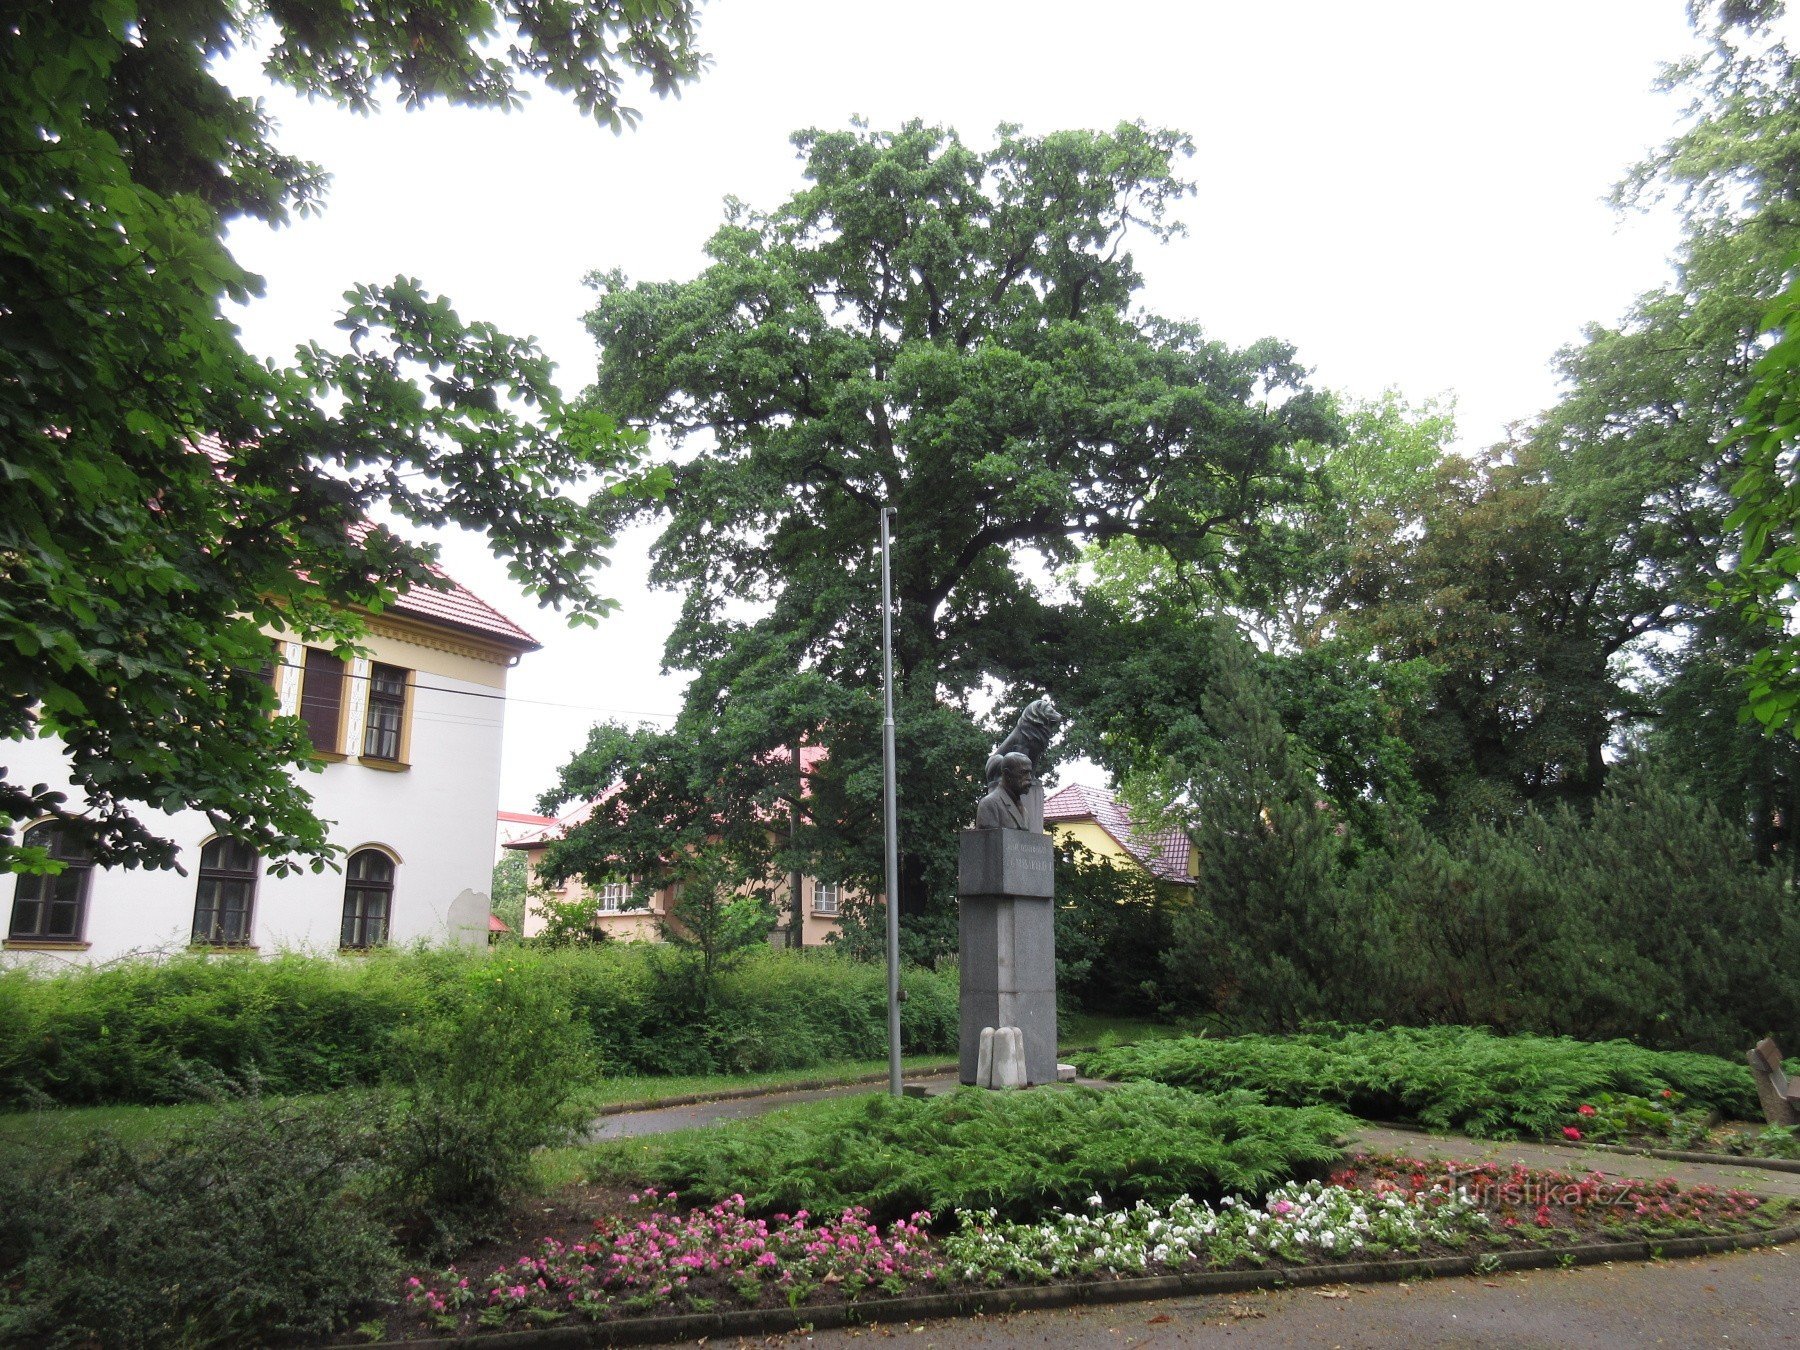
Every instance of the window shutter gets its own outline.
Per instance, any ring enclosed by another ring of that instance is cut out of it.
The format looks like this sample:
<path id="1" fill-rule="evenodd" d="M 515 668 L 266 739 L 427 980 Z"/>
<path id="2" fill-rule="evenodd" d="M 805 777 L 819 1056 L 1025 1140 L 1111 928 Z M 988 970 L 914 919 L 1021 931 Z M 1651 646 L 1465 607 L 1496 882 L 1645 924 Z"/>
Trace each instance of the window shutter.
<path id="1" fill-rule="evenodd" d="M 305 660 L 299 713 L 305 723 L 314 749 L 325 754 L 340 751 L 340 733 L 345 664 L 329 651 L 308 646 L 305 650 Z"/>

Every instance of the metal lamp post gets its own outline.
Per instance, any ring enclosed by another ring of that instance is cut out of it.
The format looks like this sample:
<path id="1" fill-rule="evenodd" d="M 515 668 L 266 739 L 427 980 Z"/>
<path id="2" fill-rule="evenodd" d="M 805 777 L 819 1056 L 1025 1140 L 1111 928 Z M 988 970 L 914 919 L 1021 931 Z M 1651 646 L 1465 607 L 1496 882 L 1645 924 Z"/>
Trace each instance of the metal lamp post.
<path id="1" fill-rule="evenodd" d="M 902 1096 L 899 977 L 898 861 L 892 645 L 892 612 L 890 566 L 890 519 L 896 514 L 892 506 L 880 509 L 880 537 L 882 589 L 882 641 L 884 708 L 883 738 L 887 977 L 890 1093 L 896 1097 Z"/>

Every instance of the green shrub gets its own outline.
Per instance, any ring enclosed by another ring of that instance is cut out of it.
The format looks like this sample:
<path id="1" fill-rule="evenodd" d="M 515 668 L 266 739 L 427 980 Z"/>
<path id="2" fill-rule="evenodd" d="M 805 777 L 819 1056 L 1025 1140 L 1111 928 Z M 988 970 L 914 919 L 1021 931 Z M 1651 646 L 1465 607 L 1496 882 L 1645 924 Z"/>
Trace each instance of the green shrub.
<path id="1" fill-rule="evenodd" d="M 1105 1078 L 1152 1081 L 1203 1091 L 1248 1088 L 1286 1105 L 1333 1105 L 1368 1119 L 1406 1121 L 1481 1137 L 1543 1136 L 1566 1124 L 1573 1109 L 1604 1091 L 1654 1098 L 1666 1087 L 1684 1096 L 1690 1106 L 1709 1105 L 1741 1119 L 1757 1115 L 1754 1087 L 1747 1066 L 1704 1054 L 1647 1050 L 1623 1041 L 1596 1043 L 1526 1035 L 1503 1037 L 1472 1027 L 1437 1028 L 1315 1032 L 1285 1037 L 1184 1038 L 1092 1052 L 1078 1058 L 1084 1072 Z"/>
<path id="2" fill-rule="evenodd" d="M 385 1296 L 398 1262 L 385 1227 L 358 1193 L 358 1179 L 370 1169 L 379 1142 L 374 1123 L 343 1109 L 252 1104 L 233 1108 L 149 1151 L 134 1151 L 107 1136 L 91 1142 L 66 1173 L 36 1176 L 9 1194 L 0 1259 L 8 1260 L 15 1301 L 0 1316 L 0 1336 L 29 1343 L 116 1346 L 253 1344 L 280 1335 L 330 1332 L 360 1306 Z M 23 1174 L 9 1159 L 5 1172 Z"/>
<path id="3" fill-rule="evenodd" d="M 1134 864 L 1118 864 L 1096 855 L 1078 842 L 1068 841 L 1058 845 L 1055 862 L 1055 948 L 1058 1002 L 1065 1009 L 1140 1015 L 1156 1013 L 1163 1002 L 1164 954 L 1170 947 L 1175 912 L 1187 903 L 1179 887 L 1157 880 Z"/>
<path id="4" fill-rule="evenodd" d="M 1587 819 L 1566 808 L 1526 814 L 1502 827 L 1474 825 L 1444 839 L 1433 839 L 1414 827 L 1397 830 L 1386 857 L 1372 861 L 1399 914 L 1409 969 L 1404 1018 L 1422 1023 L 1463 1022 L 1600 1040 L 1620 1037 L 1645 1045 L 1737 1055 L 1762 1035 L 1800 1035 L 1800 977 L 1788 955 L 1800 941 L 1800 907 L 1782 872 L 1757 866 L 1742 832 L 1650 767 L 1635 765 L 1616 769 Z"/>
<path id="5" fill-rule="evenodd" d="M 753 1211 L 834 1213 L 849 1205 L 867 1206 L 880 1223 L 924 1209 L 945 1217 L 955 1208 L 995 1208 L 1012 1217 L 1033 1219 L 1054 1205 L 1077 1207 L 1096 1191 L 1115 1202 L 1167 1202 L 1184 1193 L 1210 1198 L 1237 1191 L 1252 1193 L 1296 1176 L 1317 1174 L 1340 1155 L 1339 1138 L 1353 1123 L 1334 1109 L 1271 1107 L 1249 1092 L 1202 1096 L 1147 1083 L 1103 1091 L 1085 1088 L 998 1093 L 968 1089 L 926 1100 L 870 1095 L 720 1126 L 641 1153 L 622 1155 L 634 1178 L 674 1186 L 686 1199 L 707 1204 L 739 1192 Z"/>
<path id="6" fill-rule="evenodd" d="M 566 1142 L 585 1121 L 570 1099 L 590 1070 L 584 1038 L 551 990 L 524 977 L 511 962 L 501 959 L 470 972 L 471 988 L 443 1019 L 412 1029 L 396 1046 L 406 1083 L 389 1137 L 383 1181 L 399 1222 L 414 1246 L 440 1255 L 483 1235 L 528 1178 L 534 1149 Z"/>
<path id="7" fill-rule="evenodd" d="M 601 1070 L 637 1074 L 747 1072 L 803 1067 L 835 1059 L 880 1057 L 885 1051 L 885 977 L 882 969 L 823 952 L 756 952 L 715 977 L 706 1003 L 696 1002 L 679 960 L 653 944 L 614 943 L 550 952 L 510 944 L 496 949 L 403 949 L 350 958 L 289 954 L 266 960 L 180 956 L 44 974 L 18 969 L 0 971 L 0 1106 L 160 1103 L 190 1099 L 199 1086 L 257 1085 L 274 1096 L 400 1081 L 409 1027 L 452 1017 L 494 962 L 512 963 L 521 978 L 551 990 L 571 1014 Z M 957 1034 L 955 974 L 907 971 L 903 1034 L 909 1054 L 952 1050 Z"/>

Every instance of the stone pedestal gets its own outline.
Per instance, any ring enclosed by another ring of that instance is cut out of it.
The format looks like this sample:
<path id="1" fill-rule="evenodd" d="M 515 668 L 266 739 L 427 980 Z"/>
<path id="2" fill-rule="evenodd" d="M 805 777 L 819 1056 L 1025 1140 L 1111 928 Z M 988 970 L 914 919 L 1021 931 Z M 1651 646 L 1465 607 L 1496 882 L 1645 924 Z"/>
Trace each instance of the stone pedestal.
<path id="1" fill-rule="evenodd" d="M 959 878 L 960 993 L 959 1079 L 966 1084 L 976 1083 L 980 1040 L 983 1028 L 1016 1027 L 1023 1033 L 1026 1079 L 1031 1084 L 1057 1082 L 1052 840 L 1043 834 L 1011 829 L 963 830 L 960 841 Z"/>

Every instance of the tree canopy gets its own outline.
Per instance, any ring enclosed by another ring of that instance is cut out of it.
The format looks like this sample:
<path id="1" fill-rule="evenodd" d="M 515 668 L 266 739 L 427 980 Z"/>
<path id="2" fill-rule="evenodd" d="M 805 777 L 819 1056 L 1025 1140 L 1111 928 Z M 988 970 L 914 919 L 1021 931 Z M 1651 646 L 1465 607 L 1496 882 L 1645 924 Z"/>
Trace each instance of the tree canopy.
<path id="1" fill-rule="evenodd" d="M 65 742 L 82 803 L 0 776 L 0 828 L 45 812 L 74 818 L 100 863 L 169 865 L 174 855 L 141 810 L 194 808 L 271 859 L 329 857 L 324 831 L 290 770 L 309 761 L 298 720 L 275 718 L 261 668 L 270 625 L 333 646 L 355 641 L 361 612 L 381 609 L 403 587 L 434 584 L 429 549 L 363 524 L 378 506 L 406 522 L 479 528 L 529 592 L 589 619 L 607 609 L 590 572 L 610 542 L 603 522 L 560 489 L 603 480 L 627 443 L 604 414 L 565 402 L 536 346 L 470 321 L 409 277 L 347 293 L 341 350 L 310 342 L 284 367 L 248 355 L 221 305 L 255 296 L 261 283 L 231 258 L 221 234 L 233 218 L 278 224 L 323 205 L 325 172 L 281 151 L 260 103 L 227 90 L 211 63 L 240 44 L 262 43 L 271 79 L 366 112 L 388 88 L 407 106 L 436 98 L 503 108 L 518 101 L 525 79 L 540 79 L 616 129 L 638 116 L 622 102 L 627 80 L 643 77 L 664 94 L 700 69 L 689 0 L 365 3 L 76 0 L 11 8 L 0 24 L 0 577 L 0 738 L 53 734 Z M 0 866 L 43 866 L 2 828 Z"/>
<path id="2" fill-rule="evenodd" d="M 814 856 L 860 880 L 880 878 L 874 763 L 879 662 L 877 511 L 894 505 L 895 648 L 901 731 L 904 895 L 921 896 L 972 806 L 985 745 L 969 714 L 980 695 L 1012 708 L 1042 688 L 1067 689 L 1070 669 L 1092 658 L 1079 603 L 1046 585 L 1045 566 L 1073 561 L 1084 543 L 1131 538 L 1188 558 L 1243 538 L 1266 503 L 1297 488 L 1296 442 L 1333 436 L 1335 419 L 1286 344 L 1268 339 L 1240 349 L 1206 337 L 1197 325 L 1138 311 L 1132 244 L 1175 235 L 1174 206 L 1192 189 L 1175 170 L 1188 138 L 1136 124 L 1034 137 L 1007 126 L 982 150 L 944 128 L 911 123 L 898 130 L 805 131 L 795 136 L 808 185 L 771 212 L 731 202 L 697 278 L 649 284 L 602 272 L 589 326 L 601 348 L 600 374 L 587 402 L 660 435 L 628 482 L 666 494 L 623 493 L 596 513 L 605 529 L 656 519 L 653 579 L 684 594 L 684 613 L 665 651 L 668 666 L 699 672 L 673 736 L 704 750 L 678 792 L 739 818 L 751 799 L 717 792 L 723 766 L 771 765 L 770 751 L 802 741 L 831 749 L 803 807 Z M 551 797 L 592 796 L 624 777 L 673 784 L 660 759 L 603 728 Z"/>

